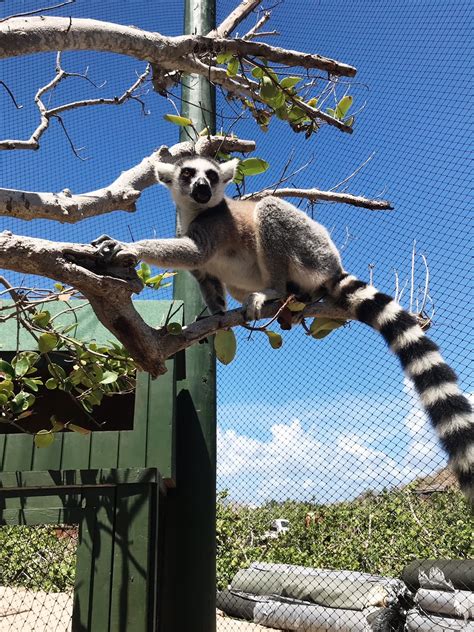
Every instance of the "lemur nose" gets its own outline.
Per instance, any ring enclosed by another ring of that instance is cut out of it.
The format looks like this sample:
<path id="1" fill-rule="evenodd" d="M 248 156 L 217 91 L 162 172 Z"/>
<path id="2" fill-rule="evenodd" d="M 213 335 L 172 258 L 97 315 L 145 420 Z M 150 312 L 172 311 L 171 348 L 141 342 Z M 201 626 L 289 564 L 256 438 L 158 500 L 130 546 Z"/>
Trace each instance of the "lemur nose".
<path id="1" fill-rule="evenodd" d="M 204 178 L 198 178 L 193 185 L 191 195 L 194 200 L 200 203 L 205 203 L 209 201 L 212 195 L 211 188 L 208 181 Z"/>

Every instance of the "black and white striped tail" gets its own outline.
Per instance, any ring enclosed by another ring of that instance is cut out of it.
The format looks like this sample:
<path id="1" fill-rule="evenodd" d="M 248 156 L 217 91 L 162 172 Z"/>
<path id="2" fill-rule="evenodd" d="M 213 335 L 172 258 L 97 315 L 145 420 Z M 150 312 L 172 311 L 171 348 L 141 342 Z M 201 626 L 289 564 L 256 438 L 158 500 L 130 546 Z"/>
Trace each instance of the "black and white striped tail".
<path id="1" fill-rule="evenodd" d="M 413 382 L 423 405 L 436 431 L 441 442 L 449 456 L 450 464 L 458 479 L 462 489 L 470 501 L 474 505 L 474 421 L 471 404 L 459 389 L 455 372 L 445 363 L 436 344 L 429 339 L 418 324 L 416 318 L 404 310 L 394 299 L 344 271 L 338 278 L 333 280 L 327 287 L 330 294 L 339 306 L 347 310 L 358 320 L 367 324 L 380 332 L 391 349 L 398 357 L 406 374 Z"/>

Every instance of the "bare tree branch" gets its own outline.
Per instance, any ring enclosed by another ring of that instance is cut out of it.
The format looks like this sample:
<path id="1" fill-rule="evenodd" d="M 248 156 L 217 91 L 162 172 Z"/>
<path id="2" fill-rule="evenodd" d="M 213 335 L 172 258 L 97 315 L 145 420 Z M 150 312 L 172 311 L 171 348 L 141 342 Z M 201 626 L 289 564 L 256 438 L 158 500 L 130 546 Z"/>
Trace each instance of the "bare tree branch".
<path id="1" fill-rule="evenodd" d="M 393 208 L 390 202 L 386 200 L 370 199 L 345 193 L 340 193 L 315 189 L 306 189 L 282 188 L 277 190 L 268 189 L 254 193 L 247 194 L 241 199 L 261 199 L 267 196 L 304 198 L 313 201 L 322 200 L 330 202 L 336 202 L 343 203 L 372 210 L 391 210 Z"/>
<path id="2" fill-rule="evenodd" d="M 248 153 L 255 150 L 255 142 L 222 136 L 200 137 L 195 144 L 191 142 L 178 143 L 169 149 L 164 146 L 143 159 L 139 164 L 124 172 L 112 183 L 98 190 L 74 195 L 67 189 L 57 193 L 47 192 L 35 192 L 0 188 L 0 215 L 26 220 L 39 219 L 48 219 L 66 223 L 75 223 L 84 219 L 118 210 L 132 212 L 136 210 L 136 203 L 143 190 L 157 183 L 155 164 L 161 160 L 167 161 L 181 156 L 193 154 L 213 156 L 219 151 Z"/>
<path id="3" fill-rule="evenodd" d="M 226 52 L 241 56 L 254 56 L 291 66 L 299 66 L 307 69 L 316 68 L 336 75 L 355 76 L 356 68 L 326 57 L 275 47 L 259 42 L 252 42 L 241 39 L 227 39 L 196 35 L 186 35 L 174 37 L 167 37 L 160 34 L 118 24 L 109 23 L 90 19 L 74 19 L 49 16 L 43 17 L 12 18 L 0 25 L 0 59 L 35 53 L 57 50 L 93 50 L 119 53 L 162 66 L 170 70 L 180 70 L 180 59 L 188 55 L 216 54 Z"/>
<path id="4" fill-rule="evenodd" d="M 37 92 L 34 99 L 40 113 L 40 122 L 28 140 L 18 140 L 10 139 L 0 140 L 0 150 L 11 150 L 20 149 L 37 150 L 39 147 L 39 141 L 44 132 L 48 129 L 51 119 L 66 111 L 90 106 L 103 105 L 121 105 L 128 100 L 136 98 L 134 95 L 135 90 L 145 81 L 150 72 L 150 64 L 145 70 L 121 96 L 117 97 L 107 98 L 87 99 L 68 103 L 49 109 L 43 103 L 42 98 L 44 94 L 56 88 L 61 81 L 72 76 L 76 76 L 86 77 L 77 73 L 69 73 L 61 67 L 60 53 L 58 53 L 56 65 L 56 75 L 49 83 L 41 87 Z"/>
<path id="5" fill-rule="evenodd" d="M 6 21 L 15 17 L 23 17 L 32 15 L 40 13 L 42 14 L 48 11 L 63 7 L 69 4 L 75 3 L 76 0 L 65 0 L 58 4 L 47 6 L 32 10 L 21 13 L 13 14 L 1 19 L 0 23 Z"/>
<path id="6" fill-rule="evenodd" d="M 256 23 L 243 37 L 244 40 L 248 40 L 252 39 L 261 35 L 261 33 L 258 33 L 259 29 L 270 19 L 271 15 L 271 11 L 265 11 L 262 16 Z"/>
<path id="7" fill-rule="evenodd" d="M 146 324 L 133 306 L 131 296 L 143 288 L 133 267 L 136 262 L 124 251 L 125 256 L 118 259 L 117 263 L 105 269 L 93 246 L 54 242 L 34 238 L 15 236 L 8 232 L 0 233 L 0 267 L 27 274 L 35 274 L 58 280 L 79 290 L 91 304 L 99 320 L 122 342 L 136 362 L 154 377 L 166 371 L 165 360 L 219 330 L 246 324 L 240 309 L 202 319 L 185 327 L 180 335 L 168 334 L 165 328 L 158 330 Z M 348 313 L 329 304 L 317 302 L 306 306 L 301 315 L 305 317 L 322 316 L 340 319 L 349 319 Z M 261 318 L 273 318 L 281 306 L 279 301 L 264 305 Z"/>
<path id="8" fill-rule="evenodd" d="M 241 22 L 263 1 L 261 0 L 243 0 L 226 18 L 219 26 L 208 34 L 209 37 L 227 37 L 238 25 Z"/>

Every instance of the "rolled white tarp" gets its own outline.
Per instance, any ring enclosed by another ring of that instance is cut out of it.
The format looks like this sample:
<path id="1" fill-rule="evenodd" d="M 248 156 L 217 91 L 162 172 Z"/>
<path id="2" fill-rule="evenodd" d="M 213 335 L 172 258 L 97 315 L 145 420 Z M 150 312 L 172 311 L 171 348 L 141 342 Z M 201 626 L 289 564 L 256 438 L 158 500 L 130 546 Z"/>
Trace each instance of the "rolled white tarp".
<path id="1" fill-rule="evenodd" d="M 430 613 L 421 613 L 417 610 L 410 610 L 407 615 L 406 624 L 406 632 L 474 632 L 474 622 L 470 621 L 457 619 L 450 617 L 444 617 L 428 614 Z"/>
<path id="2" fill-rule="evenodd" d="M 263 626 L 285 630 L 301 632 L 369 632 L 371 629 L 364 614 L 359 611 L 328 608 L 311 604 L 304 605 L 299 604 L 276 602 L 257 602 L 254 609 L 254 622 Z"/>
<path id="3" fill-rule="evenodd" d="M 275 595 L 309 602 L 326 607 L 361 611 L 365 608 L 372 606 L 384 607 L 397 602 L 399 595 L 405 594 L 406 588 L 403 582 L 393 578 L 389 578 L 352 571 L 320 569 L 281 564 L 254 563 L 247 569 L 239 570 L 231 582 L 231 590 L 260 595 Z"/>
<path id="4" fill-rule="evenodd" d="M 420 588 L 415 595 L 415 602 L 421 610 L 434 613 L 443 614 L 466 619 L 474 619 L 474 593 L 470 591 L 455 590 L 451 592 L 446 591 L 434 590 L 424 588 Z"/>

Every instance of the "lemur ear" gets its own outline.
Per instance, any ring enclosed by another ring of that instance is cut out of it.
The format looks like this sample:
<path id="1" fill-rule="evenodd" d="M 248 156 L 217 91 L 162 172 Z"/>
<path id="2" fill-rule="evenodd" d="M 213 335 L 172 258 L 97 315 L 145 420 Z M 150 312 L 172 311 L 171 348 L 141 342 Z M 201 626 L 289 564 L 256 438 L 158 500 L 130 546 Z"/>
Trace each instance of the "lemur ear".
<path id="1" fill-rule="evenodd" d="M 224 183 L 230 182 L 234 177 L 236 173 L 237 168 L 240 161 L 238 158 L 236 158 L 221 164 L 220 167 L 222 179 Z"/>
<path id="2" fill-rule="evenodd" d="M 170 184 L 172 181 L 175 169 L 175 165 L 173 164 L 162 162 L 157 162 L 155 165 L 155 172 L 158 180 L 162 183 L 166 185 Z"/>

